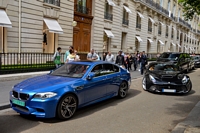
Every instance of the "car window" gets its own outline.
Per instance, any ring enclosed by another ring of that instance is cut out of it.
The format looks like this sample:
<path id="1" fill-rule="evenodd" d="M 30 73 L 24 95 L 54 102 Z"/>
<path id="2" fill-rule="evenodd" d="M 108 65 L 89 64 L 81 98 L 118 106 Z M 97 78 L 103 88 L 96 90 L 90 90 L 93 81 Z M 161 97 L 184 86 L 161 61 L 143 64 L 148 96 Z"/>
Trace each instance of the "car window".
<path id="1" fill-rule="evenodd" d="M 149 66 L 148 70 L 151 71 L 178 71 L 178 67 L 174 65 L 166 64 L 153 64 Z"/>
<path id="2" fill-rule="evenodd" d="M 114 68 L 112 64 L 103 64 L 103 71 L 101 72 L 103 76 L 104 75 L 114 73 L 115 73 Z"/>
<path id="3" fill-rule="evenodd" d="M 113 64 L 114 70 L 114 72 L 120 72 L 120 68 L 118 66 L 114 65 Z"/>
<path id="4" fill-rule="evenodd" d="M 91 72 L 94 72 L 95 73 L 95 77 L 101 76 L 102 74 L 101 73 L 103 70 L 102 64 L 98 64 L 100 65 L 97 65 L 93 68 Z"/>
<path id="5" fill-rule="evenodd" d="M 164 53 L 162 54 L 161 54 L 159 58 L 166 58 L 172 60 L 178 60 L 178 59 L 180 55 L 179 53 Z"/>
<path id="6" fill-rule="evenodd" d="M 57 69 L 50 74 L 50 75 L 57 76 L 69 77 L 76 78 L 81 78 L 86 72 L 90 66 L 88 65 L 80 64 L 76 64 L 66 63 L 66 64 Z"/>

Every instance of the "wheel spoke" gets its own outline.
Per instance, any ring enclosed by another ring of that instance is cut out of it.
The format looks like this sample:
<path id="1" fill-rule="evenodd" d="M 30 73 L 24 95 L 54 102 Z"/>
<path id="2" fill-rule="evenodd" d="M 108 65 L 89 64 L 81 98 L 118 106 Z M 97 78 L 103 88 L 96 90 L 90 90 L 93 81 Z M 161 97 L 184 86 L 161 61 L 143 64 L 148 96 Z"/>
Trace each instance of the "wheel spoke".
<path id="1" fill-rule="evenodd" d="M 72 108 L 76 107 L 76 103 L 74 103 L 70 105 L 67 106 Z"/>
<path id="2" fill-rule="evenodd" d="M 67 109 L 70 117 L 71 115 L 72 117 L 73 113 L 69 108 Z"/>
<path id="3" fill-rule="evenodd" d="M 62 115 L 65 116 L 66 116 L 67 110 L 66 109 L 64 110 L 65 109 L 61 110 Z"/>

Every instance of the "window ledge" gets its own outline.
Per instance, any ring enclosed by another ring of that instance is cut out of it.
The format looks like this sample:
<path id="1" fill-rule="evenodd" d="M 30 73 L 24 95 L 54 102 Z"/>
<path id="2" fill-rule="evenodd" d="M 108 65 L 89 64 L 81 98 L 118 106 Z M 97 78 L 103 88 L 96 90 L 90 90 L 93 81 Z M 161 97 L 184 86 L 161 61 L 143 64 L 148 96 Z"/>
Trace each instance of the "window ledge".
<path id="1" fill-rule="evenodd" d="M 128 25 L 122 24 L 123 27 L 128 27 Z"/>
<path id="2" fill-rule="evenodd" d="M 108 22 L 113 23 L 113 21 L 108 19 L 104 19 L 104 21 Z"/>
<path id="3" fill-rule="evenodd" d="M 137 31 L 141 31 L 141 29 L 140 28 L 136 28 Z"/>
<path id="4" fill-rule="evenodd" d="M 158 36 L 161 36 L 161 34 L 158 34 Z"/>
<path id="5" fill-rule="evenodd" d="M 165 36 L 165 38 L 168 38 L 168 36 Z"/>
<path id="6" fill-rule="evenodd" d="M 53 8 L 62 9 L 60 7 L 52 4 L 44 3 L 43 2 L 43 6 L 47 6 Z"/>
<path id="7" fill-rule="evenodd" d="M 152 34 L 152 32 L 150 31 L 148 31 L 148 34 Z"/>

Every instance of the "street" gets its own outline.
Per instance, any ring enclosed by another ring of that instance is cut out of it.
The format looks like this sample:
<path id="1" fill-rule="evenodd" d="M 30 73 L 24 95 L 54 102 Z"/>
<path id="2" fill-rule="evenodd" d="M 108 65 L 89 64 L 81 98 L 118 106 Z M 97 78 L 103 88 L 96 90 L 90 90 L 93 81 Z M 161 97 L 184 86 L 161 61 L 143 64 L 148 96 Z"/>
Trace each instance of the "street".
<path id="1" fill-rule="evenodd" d="M 141 84 L 142 78 L 134 79 L 132 80 L 132 84 L 128 96 L 124 99 L 113 98 L 91 106 L 80 109 L 76 112 L 75 116 L 71 119 L 66 121 L 62 121 L 55 119 L 39 119 L 31 117 L 22 117 L 10 109 L 0 111 L 0 131 L 3 133 L 52 133 L 60 132 L 67 133 L 135 133 L 168 133 L 181 121 L 185 119 L 185 118 L 195 105 L 200 99 L 199 79 L 200 75 L 200 68 L 188 74 L 190 77 L 193 84 L 192 91 L 188 95 L 166 94 L 153 94 L 142 90 Z M 12 88 L 5 88 L 10 90 Z M 8 100 L 6 98 L 5 102 Z"/>

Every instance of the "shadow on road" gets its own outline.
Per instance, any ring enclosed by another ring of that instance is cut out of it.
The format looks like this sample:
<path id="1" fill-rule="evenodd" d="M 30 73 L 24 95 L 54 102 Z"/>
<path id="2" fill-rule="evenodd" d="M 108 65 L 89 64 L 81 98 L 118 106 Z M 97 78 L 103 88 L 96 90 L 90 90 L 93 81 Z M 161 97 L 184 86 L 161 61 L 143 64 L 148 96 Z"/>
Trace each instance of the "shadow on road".
<path id="1" fill-rule="evenodd" d="M 92 114 L 99 111 L 111 106 L 116 106 L 120 103 L 130 99 L 130 98 L 134 98 L 136 96 L 141 93 L 141 91 L 133 89 L 130 89 L 128 94 L 126 98 L 122 99 L 120 99 L 116 97 L 100 102 L 89 106 L 85 107 L 82 108 L 77 110 L 73 118 L 69 119 L 68 121 L 76 119 L 82 118 L 84 117 Z M 55 118 L 47 119 L 43 119 L 27 116 L 25 117 L 24 118 L 31 121 L 36 121 L 34 122 L 40 121 L 46 123 L 57 123 L 62 122 L 62 121 Z"/>
<path id="2" fill-rule="evenodd" d="M 180 97 L 176 97 L 178 98 L 175 100 L 179 101 L 171 107 L 167 109 L 169 110 L 166 113 L 170 115 L 176 115 L 182 117 L 182 119 L 176 120 L 173 121 L 172 125 L 176 126 L 177 123 L 181 122 L 185 119 L 188 114 L 193 108 L 200 99 L 200 95 L 190 95 L 195 93 L 195 91 L 194 91 L 193 91 L 187 95 L 184 95 Z"/>
<path id="3" fill-rule="evenodd" d="M 20 115 L 16 114 L 9 114 L 7 115 L 0 115 L 0 132 L 3 133 L 20 133 L 24 131 L 32 128 L 40 124 L 38 123 L 40 122 L 33 121 L 35 122 L 22 118 L 24 117 L 20 117 Z"/>

